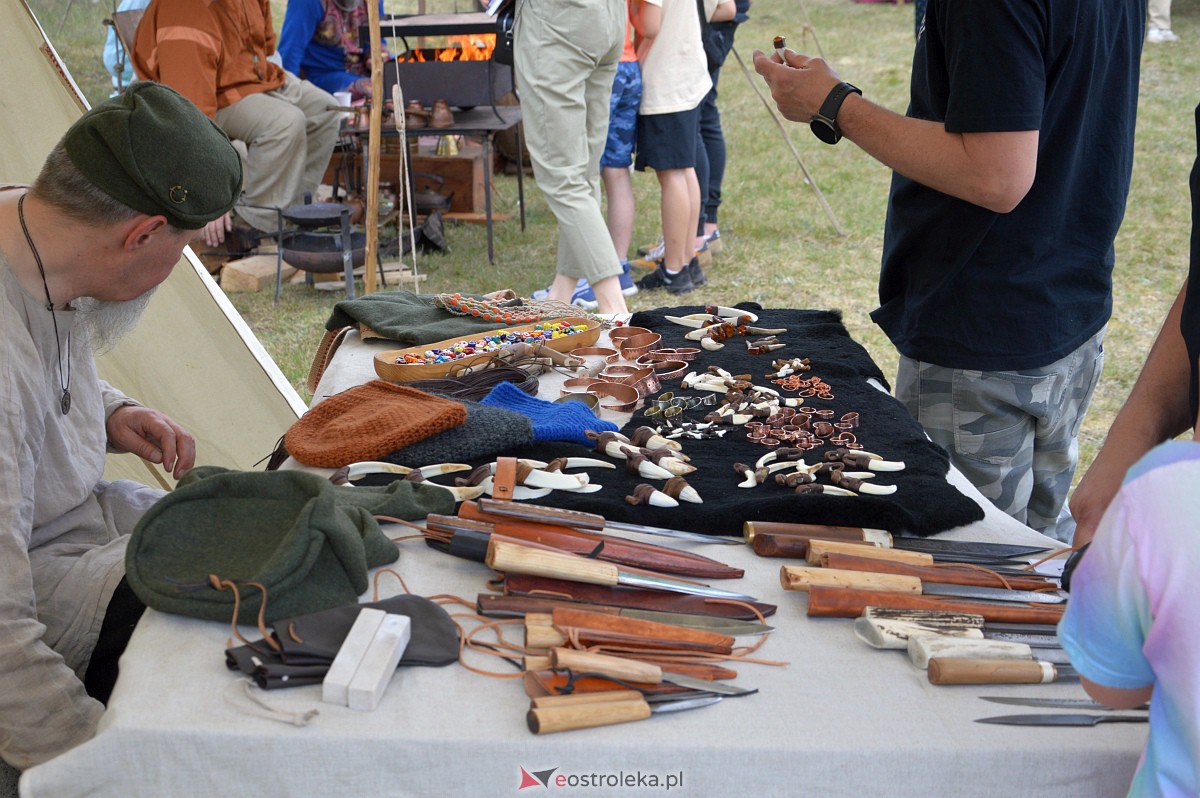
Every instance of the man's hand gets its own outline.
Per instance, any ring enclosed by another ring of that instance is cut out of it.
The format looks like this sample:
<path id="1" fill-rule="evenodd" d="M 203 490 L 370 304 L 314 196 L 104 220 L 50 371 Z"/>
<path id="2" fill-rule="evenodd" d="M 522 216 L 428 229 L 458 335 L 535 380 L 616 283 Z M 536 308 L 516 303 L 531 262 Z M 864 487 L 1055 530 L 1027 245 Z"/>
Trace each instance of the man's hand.
<path id="1" fill-rule="evenodd" d="M 119 408 L 110 415 L 106 427 L 108 439 L 112 446 L 132 453 L 151 463 L 160 464 L 177 479 L 194 466 L 196 451 L 195 441 L 191 434 L 161 412 L 144 407 L 131 405 Z"/>
<path id="2" fill-rule="evenodd" d="M 1129 466 L 1138 459 L 1139 453 L 1132 458 L 1111 454 L 1106 458 L 1103 448 L 1069 498 L 1069 506 L 1076 525 L 1071 545 L 1077 547 L 1090 542 L 1104 513 L 1121 486 Z"/>
<path id="3" fill-rule="evenodd" d="M 781 114 L 790 121 L 807 124 L 814 118 L 826 98 L 842 80 L 823 59 L 810 57 L 785 49 L 786 64 L 780 62 L 778 54 L 766 55 L 757 49 L 753 55 L 755 69 L 765 80 Z"/>
<path id="4" fill-rule="evenodd" d="M 233 229 L 231 213 L 227 213 L 222 216 L 212 221 L 205 225 L 202 231 L 202 235 L 207 245 L 211 247 L 216 247 L 223 244 L 227 233 Z"/>

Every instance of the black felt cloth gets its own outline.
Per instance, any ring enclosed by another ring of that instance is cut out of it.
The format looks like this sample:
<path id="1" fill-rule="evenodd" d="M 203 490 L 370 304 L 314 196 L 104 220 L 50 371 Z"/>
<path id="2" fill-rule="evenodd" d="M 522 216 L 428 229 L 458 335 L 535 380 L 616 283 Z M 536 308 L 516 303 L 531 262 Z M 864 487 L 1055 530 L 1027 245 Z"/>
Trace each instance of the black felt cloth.
<path id="1" fill-rule="evenodd" d="M 718 352 L 703 351 L 689 366 L 699 372 L 715 364 L 733 374 L 751 374 L 755 384 L 775 388 L 766 376 L 773 358 L 808 357 L 812 372 L 832 386 L 833 401 L 811 400 L 813 407 L 833 409 L 837 418 L 851 410 L 860 413 L 861 425 L 855 432 L 866 450 L 906 464 L 905 471 L 877 475 L 873 482 L 898 485 L 897 493 L 887 496 L 800 495 L 773 482 L 746 489 L 736 487 L 743 477 L 732 468 L 735 462 L 754 464 L 768 449 L 747 439 L 744 428 L 732 426 L 723 438 L 683 441 L 683 450 L 699 469 L 685 477 L 703 498 L 703 504 L 684 503 L 669 509 L 630 505 L 624 500 L 640 482 L 661 483 L 626 473 L 620 460 L 618 470 L 588 469 L 593 482 L 605 485 L 601 491 L 587 495 L 555 491 L 537 503 L 602 514 L 607 519 L 723 535 L 741 535 L 744 522 L 750 520 L 858 526 L 929 535 L 982 519 L 982 509 L 945 480 L 949 469 L 946 452 L 928 440 L 920 426 L 897 400 L 866 382 L 872 377 L 886 386 L 888 382 L 864 348 L 850 337 L 836 311 L 792 310 L 764 310 L 753 304 L 740 305 L 760 317 L 755 327 L 788 329 L 778 337 L 787 346 L 770 354 L 748 355 L 745 338 L 730 339 Z M 665 320 L 665 316 L 702 312 L 702 307 L 690 306 L 637 313 L 629 323 L 662 333 L 661 347 L 697 346 L 683 337 L 688 329 Z M 557 456 L 598 456 L 589 448 L 574 444 L 546 443 L 509 450 L 505 454 L 548 460 Z M 645 417 L 643 407 L 623 430 L 627 435 L 639 426 L 659 424 Z M 661 389 L 685 396 L 701 394 L 680 389 L 678 381 L 669 381 Z M 808 451 L 805 462 L 817 462 L 829 446 Z M 700 421 L 709 408 L 685 411 L 686 419 Z"/>

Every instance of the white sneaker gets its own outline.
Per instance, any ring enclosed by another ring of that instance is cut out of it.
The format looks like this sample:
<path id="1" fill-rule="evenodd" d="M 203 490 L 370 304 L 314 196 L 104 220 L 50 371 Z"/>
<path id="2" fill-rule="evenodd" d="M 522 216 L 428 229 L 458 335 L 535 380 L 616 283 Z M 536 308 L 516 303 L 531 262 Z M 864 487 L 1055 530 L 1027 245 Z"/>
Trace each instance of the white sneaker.
<path id="1" fill-rule="evenodd" d="M 1151 27 L 1147 33 L 1147 40 L 1151 43 L 1160 43 L 1175 42 L 1179 41 L 1179 37 L 1169 29 L 1163 29 Z"/>

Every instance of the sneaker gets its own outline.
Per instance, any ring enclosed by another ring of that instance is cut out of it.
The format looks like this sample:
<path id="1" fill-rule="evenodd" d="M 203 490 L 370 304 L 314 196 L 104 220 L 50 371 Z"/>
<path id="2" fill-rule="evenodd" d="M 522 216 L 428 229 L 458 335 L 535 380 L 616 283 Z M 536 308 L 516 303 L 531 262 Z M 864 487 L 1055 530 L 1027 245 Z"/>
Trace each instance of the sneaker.
<path id="1" fill-rule="evenodd" d="M 689 278 L 695 287 L 701 287 L 707 283 L 707 278 L 704 273 L 698 258 L 694 257 L 689 263 L 686 269 Z"/>
<path id="2" fill-rule="evenodd" d="M 598 308 L 598 303 L 595 297 L 593 289 L 585 278 L 580 278 L 571 299 L 571 304 L 589 310 L 593 310 Z"/>
<path id="3" fill-rule="evenodd" d="M 638 288 L 632 277 L 630 265 L 628 261 L 623 261 L 621 263 L 623 270 L 619 278 L 622 294 L 626 296 L 632 296 L 638 294 Z"/>
<path id="4" fill-rule="evenodd" d="M 598 303 L 595 298 L 594 293 L 586 278 L 579 278 L 571 300 L 571 304 L 590 310 L 598 307 Z M 537 301 L 543 301 L 549 299 L 550 287 L 544 289 L 536 290 L 531 293 L 530 298 Z"/>
<path id="5" fill-rule="evenodd" d="M 638 281 L 638 287 L 644 290 L 655 290 L 659 288 L 665 288 L 669 293 L 677 295 L 692 292 L 695 287 L 689 275 L 690 267 L 673 274 L 669 273 L 660 262 L 656 270 Z"/>
<path id="6" fill-rule="evenodd" d="M 665 258 L 661 254 L 656 257 L 652 258 L 648 256 L 630 261 L 630 266 L 635 269 L 647 272 L 653 272 L 661 266 Z M 699 259 L 701 266 L 711 266 L 712 262 L 712 252 L 708 249 L 707 242 L 704 246 L 694 251 L 694 257 Z"/>
<path id="7" fill-rule="evenodd" d="M 650 260 L 654 260 L 662 258 L 664 254 L 664 240 L 661 235 L 655 245 L 645 245 L 638 247 L 637 251 L 638 255 Z"/>
<path id="8" fill-rule="evenodd" d="M 1147 33 L 1147 40 L 1151 43 L 1162 43 L 1175 42 L 1179 41 L 1179 37 L 1169 29 L 1163 29 L 1151 27 Z"/>

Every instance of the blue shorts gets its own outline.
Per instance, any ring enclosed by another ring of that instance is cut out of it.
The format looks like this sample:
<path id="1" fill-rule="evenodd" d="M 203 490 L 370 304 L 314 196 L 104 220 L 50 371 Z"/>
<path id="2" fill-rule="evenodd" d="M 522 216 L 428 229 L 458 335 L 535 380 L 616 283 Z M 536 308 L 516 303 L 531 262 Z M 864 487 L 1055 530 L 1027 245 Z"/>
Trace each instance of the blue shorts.
<path id="1" fill-rule="evenodd" d="M 637 132 L 637 113 L 642 93 L 642 80 L 638 61 L 619 62 L 613 84 L 610 106 L 610 118 L 605 148 L 600 161 L 601 168 L 628 168 L 632 162 Z"/>
<path id="2" fill-rule="evenodd" d="M 695 168 L 699 120 L 699 105 L 691 110 L 672 113 L 637 116 L 637 153 L 635 161 L 635 170 L 640 171 L 650 168 L 658 171 Z"/>

